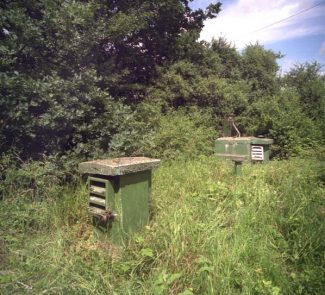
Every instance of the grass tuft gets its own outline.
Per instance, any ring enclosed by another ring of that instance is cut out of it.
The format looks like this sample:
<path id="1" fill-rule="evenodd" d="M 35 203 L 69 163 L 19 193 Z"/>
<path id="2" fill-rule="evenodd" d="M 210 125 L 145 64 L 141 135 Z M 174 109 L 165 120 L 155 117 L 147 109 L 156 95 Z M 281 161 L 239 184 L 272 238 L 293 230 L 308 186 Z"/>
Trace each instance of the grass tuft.
<path id="1" fill-rule="evenodd" d="M 149 224 L 132 238 L 126 248 L 119 249 L 107 243 L 98 242 L 93 239 L 92 230 L 87 212 L 87 191 L 82 183 L 75 188 L 53 186 L 42 191 L 47 194 L 34 200 L 23 190 L 17 196 L 8 195 L 3 198 L 0 210 L 0 294 L 218 294 L 320 294 L 325 284 L 324 257 L 324 191 L 322 170 L 319 163 L 309 160 L 276 161 L 265 165 L 244 165 L 242 176 L 234 177 L 231 163 L 220 161 L 212 157 L 201 157 L 190 161 L 181 160 L 163 163 L 154 173 L 152 198 L 153 202 L 152 218 Z"/>

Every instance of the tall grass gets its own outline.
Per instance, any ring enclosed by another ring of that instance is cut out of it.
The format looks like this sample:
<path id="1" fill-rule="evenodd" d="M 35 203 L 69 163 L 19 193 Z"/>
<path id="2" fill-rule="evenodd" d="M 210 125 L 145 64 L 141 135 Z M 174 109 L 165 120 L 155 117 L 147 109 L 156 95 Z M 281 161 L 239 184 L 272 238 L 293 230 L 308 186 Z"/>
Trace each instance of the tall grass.
<path id="1" fill-rule="evenodd" d="M 219 161 L 212 157 L 204 157 L 189 161 L 176 161 L 164 163 L 154 172 L 152 218 L 148 225 L 131 239 L 126 248 L 118 248 L 108 243 L 97 242 L 93 238 L 87 210 L 87 192 L 83 184 L 73 189 L 56 187 L 58 196 L 33 199 L 24 191 L 15 196 L 5 197 L 1 204 L 0 215 L 0 232 L 3 245 L 0 254 L 0 294 L 210 294 L 321 294 L 325 285 L 324 232 L 324 188 L 321 182 L 324 177 L 318 163 L 311 160 L 295 160 L 275 162 L 265 165 L 244 165 L 242 177 L 234 177 L 231 163 Z"/>

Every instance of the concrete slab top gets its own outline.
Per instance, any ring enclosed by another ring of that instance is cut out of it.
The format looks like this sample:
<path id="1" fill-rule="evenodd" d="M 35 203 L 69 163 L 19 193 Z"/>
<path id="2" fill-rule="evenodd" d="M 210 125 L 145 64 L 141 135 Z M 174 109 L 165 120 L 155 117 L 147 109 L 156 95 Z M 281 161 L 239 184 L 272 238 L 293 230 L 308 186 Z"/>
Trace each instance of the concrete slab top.
<path id="1" fill-rule="evenodd" d="M 120 158 L 115 158 L 111 159 L 97 160 L 79 163 L 79 171 L 83 173 L 96 174 L 111 176 L 123 175 L 126 174 L 133 173 L 141 171 L 150 170 L 155 167 L 159 165 L 160 161 L 159 159 L 155 159 L 144 157 L 124 157 Z"/>
<path id="2" fill-rule="evenodd" d="M 248 137 L 221 137 L 216 140 L 231 140 L 229 141 L 233 140 L 238 141 L 236 140 L 243 141 L 249 141 L 255 138 L 256 137 L 250 136 L 251 137 L 246 136 Z"/>
<path id="3" fill-rule="evenodd" d="M 247 142 L 247 141 L 253 144 L 259 144 L 264 145 L 271 144 L 273 143 L 273 139 L 267 138 L 263 138 L 251 136 L 247 137 L 221 137 L 216 139 L 217 141 L 230 142 L 239 142 L 243 141 Z"/>

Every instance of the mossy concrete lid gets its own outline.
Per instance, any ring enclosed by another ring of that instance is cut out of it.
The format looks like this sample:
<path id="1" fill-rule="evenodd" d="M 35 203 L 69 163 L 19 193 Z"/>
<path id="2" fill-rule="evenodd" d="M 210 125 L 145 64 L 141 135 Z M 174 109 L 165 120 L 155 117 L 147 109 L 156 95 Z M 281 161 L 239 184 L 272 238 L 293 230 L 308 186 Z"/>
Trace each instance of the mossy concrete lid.
<path id="1" fill-rule="evenodd" d="M 252 144 L 268 145 L 273 143 L 273 139 L 267 138 L 263 138 L 251 136 L 249 137 L 222 137 L 217 139 L 217 141 L 224 142 L 249 142 Z"/>
<path id="2" fill-rule="evenodd" d="M 159 165 L 160 161 L 159 159 L 155 159 L 144 157 L 124 157 L 120 158 L 115 158 L 111 159 L 97 160 L 79 163 L 79 170 L 81 173 L 96 174 L 111 176 L 122 175 L 141 171 L 150 170 L 155 167 Z"/>

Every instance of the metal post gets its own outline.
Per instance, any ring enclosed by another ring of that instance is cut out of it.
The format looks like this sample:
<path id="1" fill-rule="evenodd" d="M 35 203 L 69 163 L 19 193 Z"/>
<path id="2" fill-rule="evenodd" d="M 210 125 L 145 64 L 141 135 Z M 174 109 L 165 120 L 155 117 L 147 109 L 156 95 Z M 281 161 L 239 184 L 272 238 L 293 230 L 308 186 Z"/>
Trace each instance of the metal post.
<path id="1" fill-rule="evenodd" d="M 234 161 L 234 169 L 235 175 L 241 175 L 241 173 L 242 161 Z"/>

